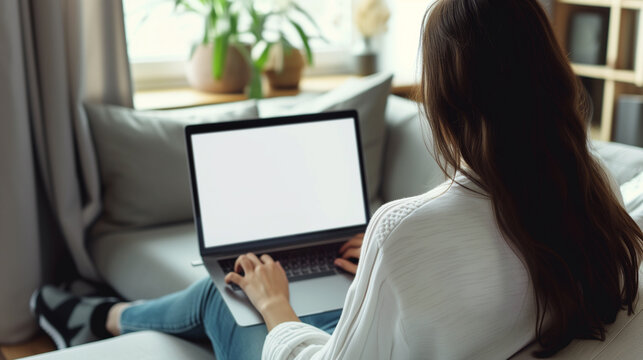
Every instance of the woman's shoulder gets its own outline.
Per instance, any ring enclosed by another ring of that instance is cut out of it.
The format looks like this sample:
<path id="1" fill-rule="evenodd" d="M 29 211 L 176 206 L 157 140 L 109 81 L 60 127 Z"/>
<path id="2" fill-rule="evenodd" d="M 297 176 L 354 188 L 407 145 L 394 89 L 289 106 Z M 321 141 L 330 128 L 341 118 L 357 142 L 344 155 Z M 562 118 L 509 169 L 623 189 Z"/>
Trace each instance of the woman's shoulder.
<path id="1" fill-rule="evenodd" d="M 385 204 L 377 210 L 371 221 L 374 241 L 381 247 L 392 234 L 400 236 L 405 234 L 408 227 L 403 225 L 420 222 L 423 228 L 432 228 L 431 224 L 443 226 L 447 223 L 454 223 L 465 214 L 475 213 L 477 209 L 483 208 L 484 213 L 488 211 L 489 202 L 487 197 L 469 180 L 465 176 L 456 176 L 455 181 L 448 180 L 435 188 L 423 194 L 394 201 Z"/>

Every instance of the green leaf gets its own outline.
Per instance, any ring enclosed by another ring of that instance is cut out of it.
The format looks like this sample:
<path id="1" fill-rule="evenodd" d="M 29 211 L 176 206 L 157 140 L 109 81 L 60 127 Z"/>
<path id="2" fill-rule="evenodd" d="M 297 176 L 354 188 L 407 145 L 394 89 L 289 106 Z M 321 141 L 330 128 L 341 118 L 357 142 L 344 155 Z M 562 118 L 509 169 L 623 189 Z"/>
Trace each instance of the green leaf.
<path id="1" fill-rule="evenodd" d="M 261 76 L 262 70 L 252 59 L 251 54 L 245 45 L 241 43 L 234 43 L 230 46 L 234 46 L 240 53 L 250 68 L 251 73 L 251 77 L 247 89 L 248 97 L 252 99 L 260 99 L 263 97 L 262 86 L 262 80 Z"/>
<path id="2" fill-rule="evenodd" d="M 302 27 L 291 19 L 289 19 L 290 23 L 294 26 L 302 40 L 303 44 L 306 54 L 307 60 L 309 65 L 313 65 L 313 58 L 312 51 L 310 47 L 308 37 L 304 31 L 303 31 Z"/>
<path id="3" fill-rule="evenodd" d="M 208 15 L 208 22 L 207 20 L 209 32 L 211 34 L 216 34 L 216 26 L 218 19 L 218 15 L 215 10 L 214 8 L 211 8 Z"/>
<path id="4" fill-rule="evenodd" d="M 203 14 L 188 0 L 175 0 L 175 4 L 174 9 L 176 12 L 181 5 L 186 11 L 195 12 L 193 13 Z"/>
<path id="5" fill-rule="evenodd" d="M 263 69 L 267 61 L 270 54 L 270 50 L 273 44 L 268 42 L 265 47 L 264 49 L 258 58 L 254 63 L 255 63 L 255 67 L 260 70 L 264 70 Z"/>
<path id="6" fill-rule="evenodd" d="M 214 41 L 213 48 L 213 52 L 212 73 L 214 78 L 218 80 L 222 78 L 224 70 L 227 54 L 230 34 L 227 32 L 220 35 L 216 36 Z"/>
<path id="7" fill-rule="evenodd" d="M 252 68 L 250 83 L 249 86 L 248 97 L 251 99 L 260 99 L 263 97 L 262 86 L 261 71 L 255 67 Z"/>
<path id="8" fill-rule="evenodd" d="M 295 2 L 293 0 L 292 4 L 295 10 L 297 11 L 305 17 L 306 17 L 309 22 L 315 27 L 319 35 L 323 38 L 322 32 L 321 29 L 313 17 L 299 5 Z"/>
<path id="9" fill-rule="evenodd" d="M 214 0 L 213 3 L 213 7 L 219 15 L 225 15 L 227 12 L 228 7 L 228 3 L 227 0 Z"/>
<path id="10" fill-rule="evenodd" d="M 283 47 L 284 51 L 288 51 L 296 47 L 289 41 L 288 40 L 286 36 L 283 32 L 280 32 L 280 38 L 279 40 Z"/>
<path id="11" fill-rule="evenodd" d="M 189 58 L 190 60 L 193 56 L 195 52 L 198 47 L 198 43 L 194 43 L 191 47 L 190 50 L 190 54 Z"/>
<path id="12" fill-rule="evenodd" d="M 203 44 L 207 44 L 209 42 L 210 34 L 210 30 L 209 32 L 210 27 L 209 24 L 209 20 L 207 17 L 204 23 L 205 27 L 204 28 L 204 35 L 202 41 Z"/>
<path id="13" fill-rule="evenodd" d="M 261 41 L 264 28 L 265 20 L 265 16 L 260 14 L 252 7 L 249 8 L 249 13 L 251 17 L 250 33 L 254 35 L 256 42 Z"/>
<path id="14" fill-rule="evenodd" d="M 238 24 L 239 14 L 237 13 L 231 13 L 230 16 L 230 32 L 232 35 L 236 35 L 239 33 L 238 28 Z"/>
<path id="15" fill-rule="evenodd" d="M 244 59 L 249 66 L 253 63 L 250 53 L 246 47 L 243 43 L 235 42 L 230 45 L 233 46 L 237 49 Z"/>

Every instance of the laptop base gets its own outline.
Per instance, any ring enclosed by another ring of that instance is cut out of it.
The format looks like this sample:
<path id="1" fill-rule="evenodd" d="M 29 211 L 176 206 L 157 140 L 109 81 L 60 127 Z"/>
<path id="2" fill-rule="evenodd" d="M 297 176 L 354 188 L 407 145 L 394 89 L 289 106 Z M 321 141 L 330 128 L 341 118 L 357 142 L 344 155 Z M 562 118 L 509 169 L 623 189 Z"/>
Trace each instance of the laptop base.
<path id="1" fill-rule="evenodd" d="M 295 312 L 298 317 L 342 309 L 348 289 L 352 282 L 354 275 L 339 273 L 335 275 L 297 281 L 290 283 L 290 302 Z M 243 327 L 263 324 L 264 320 L 241 290 L 233 290 L 231 286 L 225 284 L 224 279 L 225 275 L 220 266 L 217 258 L 213 256 L 207 256 L 203 258 L 204 264 L 222 297 L 229 308 L 238 325 Z"/>

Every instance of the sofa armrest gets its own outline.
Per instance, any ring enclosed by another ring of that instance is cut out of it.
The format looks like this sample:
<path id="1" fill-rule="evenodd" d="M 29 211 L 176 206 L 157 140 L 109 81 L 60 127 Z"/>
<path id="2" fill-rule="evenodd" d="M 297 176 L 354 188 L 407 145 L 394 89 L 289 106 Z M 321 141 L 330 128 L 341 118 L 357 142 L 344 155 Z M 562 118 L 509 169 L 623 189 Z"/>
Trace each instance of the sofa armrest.
<path id="1" fill-rule="evenodd" d="M 640 360 L 643 353 L 643 341 L 641 341 L 641 334 L 643 334 L 643 282 L 639 282 L 638 301 L 634 314 L 628 317 L 626 311 L 622 311 L 618 314 L 614 323 L 607 326 L 606 341 L 575 339 L 568 346 L 550 359 L 555 360 L 575 360 L 579 359 L 596 360 L 609 360 L 613 359 L 626 360 Z M 512 357 L 511 360 L 532 360 L 537 358 L 532 356 L 532 352 L 538 349 L 538 344 L 532 344 Z M 639 270 L 639 277 L 643 279 L 643 265 Z"/>
<path id="2" fill-rule="evenodd" d="M 29 360 L 84 360 L 88 359 L 103 360 L 119 359 L 124 360 L 173 360 L 177 359 L 198 360 L 216 360 L 210 346 L 193 343 L 173 336 L 151 331 L 142 331 L 82 345 L 66 349 L 25 358 Z"/>

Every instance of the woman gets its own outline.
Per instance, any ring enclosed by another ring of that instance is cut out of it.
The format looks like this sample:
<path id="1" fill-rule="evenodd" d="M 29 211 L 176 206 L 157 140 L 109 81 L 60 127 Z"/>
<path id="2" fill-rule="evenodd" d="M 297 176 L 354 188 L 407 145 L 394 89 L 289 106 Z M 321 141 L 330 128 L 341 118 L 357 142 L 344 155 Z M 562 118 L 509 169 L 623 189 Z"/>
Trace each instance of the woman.
<path id="1" fill-rule="evenodd" d="M 177 294 L 138 304 L 118 303 L 97 299 L 77 299 L 48 287 L 37 295 L 36 310 L 67 335 L 67 319 L 85 313 L 86 334 L 63 338 L 78 342 L 109 333 L 116 334 L 151 328 L 193 339 L 210 338 L 218 359 L 287 359 L 507 358 L 536 338 L 542 346 L 539 356 L 551 356 L 575 338 L 605 339 L 605 325 L 611 323 L 622 308 L 631 314 L 637 293 L 643 234 L 620 204 L 618 190 L 612 190 L 607 176 L 588 148 L 583 92 L 555 38 L 546 15 L 536 0 L 439 0 L 426 17 L 421 44 L 422 58 L 421 101 L 433 134 L 435 151 L 445 174 L 454 174 L 450 181 L 426 194 L 385 204 L 374 216 L 363 239 L 355 237 L 341 251 L 342 258 L 361 257 L 356 270 L 341 258 L 336 265 L 356 272 L 355 281 L 348 294 L 342 314 L 334 312 L 297 319 L 288 301 L 288 284 L 282 268 L 267 255 L 246 254 L 237 258 L 236 273 L 227 274 L 226 281 L 240 285 L 264 318 L 267 326 L 238 328 L 209 278 Z"/>

